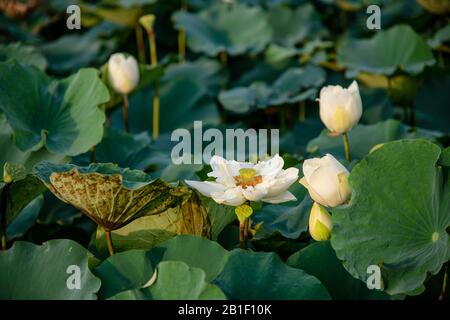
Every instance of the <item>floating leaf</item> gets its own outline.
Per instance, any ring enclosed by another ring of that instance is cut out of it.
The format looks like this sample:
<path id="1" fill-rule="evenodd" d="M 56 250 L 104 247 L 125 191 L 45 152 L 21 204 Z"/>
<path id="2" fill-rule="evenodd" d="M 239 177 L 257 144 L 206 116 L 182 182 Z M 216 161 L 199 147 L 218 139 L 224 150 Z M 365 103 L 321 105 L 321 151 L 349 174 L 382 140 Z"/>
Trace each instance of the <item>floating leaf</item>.
<path id="1" fill-rule="evenodd" d="M 440 29 L 435 33 L 433 37 L 428 40 L 428 45 L 434 49 L 437 49 L 446 42 L 450 42 L 450 24 L 449 24 L 444 27 Z"/>
<path id="2" fill-rule="evenodd" d="M 321 23 L 320 17 L 315 10 L 314 6 L 307 3 L 294 9 L 284 6 L 274 6 L 269 12 L 268 20 L 273 30 L 273 38 L 274 42 L 280 45 L 288 47 L 293 47 L 297 44 L 307 39 L 311 39 L 320 38 L 324 33 L 324 29 Z"/>
<path id="3" fill-rule="evenodd" d="M 186 235 L 179 235 L 174 238 L 159 244 L 150 251 L 149 256 L 155 266 L 162 261 L 182 261 L 186 263 L 190 266 L 202 269 L 205 273 L 207 282 L 215 279 L 222 270 L 228 258 L 229 253 L 217 243 L 198 236 Z"/>
<path id="4" fill-rule="evenodd" d="M 36 174 L 55 196 L 64 202 L 68 203 L 80 210 L 99 225 L 108 230 L 116 230 L 136 219 L 145 215 L 154 215 L 163 212 L 168 208 L 178 204 L 187 191 L 185 188 L 176 188 L 160 180 L 151 179 L 146 173 L 136 170 L 124 169 L 112 164 L 92 164 L 87 167 L 78 167 L 74 165 L 56 165 L 48 163 L 41 163 L 35 167 Z"/>
<path id="5" fill-rule="evenodd" d="M 104 22 L 88 30 L 87 32 L 78 34 L 67 34 L 53 41 L 48 42 L 41 46 L 41 50 L 47 59 L 49 64 L 49 69 L 57 73 L 65 73 L 74 71 L 80 68 L 88 67 L 94 64 L 100 64 L 105 62 L 111 54 L 115 51 L 118 44 L 118 39 L 113 38 L 114 33 L 117 33 L 120 29 L 118 26 L 111 23 Z"/>
<path id="6" fill-rule="evenodd" d="M 258 300 L 264 300 L 269 299 L 273 300 L 318 299 L 329 299 L 329 295 L 327 291 L 317 279 L 301 270 L 290 267 L 283 263 L 279 257 L 274 253 L 254 252 L 237 249 L 231 252 L 228 261 L 223 270 L 215 281 L 222 289 L 229 299 Z"/>
<path id="7" fill-rule="evenodd" d="M 84 248 L 73 240 L 51 240 L 40 246 L 31 243 L 19 241 L 14 243 L 13 247 L 0 255 L 0 288 L 0 299 L 37 299 L 46 300 L 55 299 L 59 300 L 90 299 L 96 299 L 96 293 L 100 287 L 100 281 L 90 271 L 88 267 L 88 260 L 92 255 Z M 79 287 L 75 287 L 76 283 L 74 276 L 79 273 Z"/>
<path id="8" fill-rule="evenodd" d="M 379 31 L 370 39 L 347 39 L 339 49 L 337 58 L 339 63 L 354 71 L 361 71 L 371 73 L 389 75 L 394 74 L 397 70 L 401 70 L 411 74 L 417 74 L 423 71 L 426 66 L 432 66 L 436 63 L 431 50 L 423 38 L 418 35 L 410 26 L 404 25 L 397 25 L 385 31 Z"/>
<path id="9" fill-rule="evenodd" d="M 4 167 L 4 178 L 2 185 L 0 186 L 1 202 L 6 201 L 1 205 L 5 205 L 6 213 L 0 212 L 1 215 L 5 214 L 5 222 L 7 227 L 27 205 L 34 199 L 45 191 L 45 187 L 35 176 L 27 174 L 25 168 L 19 165 L 13 165 L 6 163 Z"/>
<path id="10" fill-rule="evenodd" d="M 403 140 L 387 143 L 370 154 L 354 167 L 349 178 L 353 192 L 350 204 L 332 210 L 333 224 L 331 243 L 337 254 L 338 258 L 344 261 L 344 266 L 353 276 L 365 281 L 368 276 L 367 269 L 370 265 L 378 265 L 381 269 L 381 273 L 386 292 L 390 294 L 407 294 L 420 289 L 428 273 L 436 274 L 444 263 L 450 259 L 450 246 L 449 236 L 446 230 L 450 224 L 450 194 L 448 177 L 444 179 L 442 167 L 435 166 L 442 152 L 439 147 L 424 140 Z"/>
<path id="11" fill-rule="evenodd" d="M 138 289 L 144 287 L 144 285 L 148 283 L 154 273 L 154 269 L 146 251 L 142 250 L 129 250 L 131 251 L 121 252 L 109 257 L 93 270 L 94 274 L 101 279 L 102 285 L 99 292 L 99 296 L 102 298 L 108 298 L 120 292 L 132 289 Z"/>
<path id="12" fill-rule="evenodd" d="M 29 65 L 33 65 L 42 70 L 43 70 L 47 67 L 47 63 L 46 59 L 40 51 L 36 47 L 24 45 L 19 42 L 6 45 L 0 45 L 0 61 L 8 61 L 13 59 L 21 63 Z"/>
<path id="13" fill-rule="evenodd" d="M 265 206 L 260 210 L 256 212 L 252 218 L 257 223 L 263 222 L 264 231 L 269 233 L 280 232 L 285 237 L 291 239 L 298 239 L 301 233 L 307 231 L 309 215 L 311 210 L 312 202 L 308 196 L 305 196 L 303 200 L 299 202 L 297 206 L 277 205 L 269 205 Z"/>
<path id="14" fill-rule="evenodd" d="M 286 262 L 289 266 L 303 270 L 309 274 L 318 278 L 327 289 L 331 297 L 338 300 L 349 299 L 353 300 L 358 299 L 389 299 L 389 296 L 379 290 L 369 290 L 364 282 L 354 278 L 348 273 L 337 258 L 335 253 L 331 246 L 329 241 L 323 241 L 314 243 L 290 256 Z"/>
<path id="15" fill-rule="evenodd" d="M 141 290 L 127 291 L 120 293 L 112 298 L 118 300 L 123 299 L 130 300 L 138 299 L 161 300 L 225 300 L 225 296 L 218 286 L 206 282 L 206 276 L 204 271 L 198 268 L 192 267 L 180 261 L 162 261 L 157 268 L 157 277 L 155 283 L 149 287 Z"/>
<path id="16" fill-rule="evenodd" d="M 258 7 L 250 7 L 244 4 L 237 3 L 230 6 L 223 3 L 216 3 L 196 14 L 179 11 L 172 16 L 176 28 L 185 30 L 187 37 L 187 43 L 190 49 L 196 52 L 201 52 L 206 54 L 211 57 L 217 56 L 220 52 L 225 52 L 230 55 L 234 56 L 246 53 L 252 54 L 256 54 L 262 51 L 272 38 L 272 31 L 267 21 L 267 17 L 264 11 Z"/>
<path id="17" fill-rule="evenodd" d="M 258 109 L 262 109 L 271 106 L 276 106 L 284 104 L 291 104 L 309 99 L 311 100 L 317 96 L 317 87 L 321 85 L 325 80 L 325 72 L 320 68 L 310 65 L 305 68 L 293 68 L 289 69 L 280 76 L 276 80 L 271 87 L 262 82 L 254 82 L 248 87 L 240 87 L 234 88 L 228 91 L 224 91 L 219 94 L 219 101 L 223 104 L 225 109 L 237 113 L 246 113 Z"/>
<path id="18" fill-rule="evenodd" d="M 20 237 L 33 226 L 38 218 L 39 214 L 44 202 L 44 198 L 41 194 L 39 196 L 27 204 L 20 212 L 17 216 L 7 227 L 7 239 L 11 239 Z"/>
<path id="19" fill-rule="evenodd" d="M 50 154 L 45 148 L 43 148 L 37 151 L 30 151 L 24 152 L 18 149 L 14 141 L 14 137 L 12 129 L 6 120 L 4 115 L 0 113 L 0 150 L 3 150 L 0 154 L 0 177 L 3 177 L 3 168 L 6 162 L 23 165 L 29 172 L 35 164 L 45 160 L 57 163 L 66 162 L 67 158 L 63 155 Z"/>
<path id="20" fill-rule="evenodd" d="M 136 135 L 132 135 L 112 128 L 108 128 L 105 133 L 101 142 L 95 146 L 95 161 L 101 163 L 112 162 L 116 164 L 120 167 L 143 170 L 149 167 L 153 163 L 152 158 L 152 150 L 147 146 L 150 142 L 150 138 L 147 133 Z M 90 164 L 90 154 L 88 153 L 73 158 L 73 162 L 78 165 L 85 166 Z"/>
<path id="21" fill-rule="evenodd" d="M 181 78 L 173 81 L 167 81 L 161 84 L 159 91 L 161 108 L 160 121 L 160 133 L 172 132 L 175 129 L 180 128 L 191 129 L 195 120 L 201 119 L 204 126 L 218 124 L 220 119 L 216 104 L 213 99 L 209 96 L 205 85 L 193 79 L 185 78 Z M 133 94 L 130 98 L 130 108 L 129 113 L 130 131 L 133 133 L 139 133 L 146 131 L 151 133 L 152 127 L 153 91 L 151 87 L 146 87 L 141 90 Z M 117 110 L 113 115 L 113 125 L 118 128 L 123 128 L 122 110 Z"/>
<path id="22" fill-rule="evenodd" d="M 99 80 L 96 69 L 82 69 L 75 74 L 61 81 L 53 80 L 34 67 L 11 63 L 0 63 L 0 108 L 5 114 L 14 131 L 17 146 L 21 151 L 38 150 L 44 145 L 49 152 L 67 155 L 76 155 L 86 151 L 101 140 L 105 116 L 98 106 L 108 101 L 109 97 L 107 87 Z"/>

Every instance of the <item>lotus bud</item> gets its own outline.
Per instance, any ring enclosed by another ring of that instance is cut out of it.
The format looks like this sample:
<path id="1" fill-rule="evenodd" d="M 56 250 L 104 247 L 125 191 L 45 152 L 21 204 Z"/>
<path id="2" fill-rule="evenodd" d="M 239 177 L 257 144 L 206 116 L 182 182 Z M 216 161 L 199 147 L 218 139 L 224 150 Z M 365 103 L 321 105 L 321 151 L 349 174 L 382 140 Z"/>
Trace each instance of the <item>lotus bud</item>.
<path id="1" fill-rule="evenodd" d="M 332 224 L 331 215 L 322 207 L 318 203 L 314 202 L 311 211 L 309 219 L 309 231 L 313 239 L 317 241 L 324 241 L 328 240 L 331 236 Z"/>
<path id="2" fill-rule="evenodd" d="M 126 55 L 122 53 L 116 53 L 110 56 L 108 63 L 108 76 L 109 82 L 113 89 L 120 94 L 127 95 L 136 88 L 139 81 L 139 69 L 137 61 L 134 57 L 130 55 Z"/>
<path id="3" fill-rule="evenodd" d="M 334 134 L 342 134 L 351 130 L 360 120 L 362 113 L 362 103 L 357 82 L 354 80 L 348 89 L 338 86 L 327 86 L 322 88 L 320 92 L 319 104 L 320 106 L 320 117 L 325 126 Z"/>
<path id="4" fill-rule="evenodd" d="M 328 207 L 334 207 L 346 203 L 350 199 L 351 193 L 351 189 L 348 183 L 348 177 L 349 173 L 347 169 L 341 164 L 331 155 L 327 154 L 325 157 L 319 158 L 308 159 L 303 162 L 303 171 L 304 177 L 299 182 L 308 189 L 308 191 L 312 199 L 322 205 Z"/>

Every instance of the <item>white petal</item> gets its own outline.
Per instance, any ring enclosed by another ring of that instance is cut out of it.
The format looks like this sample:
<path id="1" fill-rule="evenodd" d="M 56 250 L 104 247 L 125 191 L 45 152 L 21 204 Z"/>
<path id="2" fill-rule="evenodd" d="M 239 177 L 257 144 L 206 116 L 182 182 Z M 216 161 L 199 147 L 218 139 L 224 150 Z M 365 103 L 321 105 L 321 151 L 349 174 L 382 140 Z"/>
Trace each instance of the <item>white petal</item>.
<path id="1" fill-rule="evenodd" d="M 255 169 L 263 178 L 270 179 L 278 175 L 281 171 L 284 165 L 284 159 L 277 154 L 268 160 L 259 162 L 258 164 L 254 166 Z"/>
<path id="2" fill-rule="evenodd" d="M 286 191 L 274 197 L 266 197 L 261 200 L 268 203 L 270 203 L 274 204 L 297 200 L 295 196 L 291 193 L 288 191 Z"/>
<path id="3" fill-rule="evenodd" d="M 242 193 L 242 188 L 240 187 L 236 187 L 234 188 L 228 189 L 223 192 L 212 192 L 211 195 L 212 199 L 216 202 L 220 204 L 230 205 L 231 206 L 238 206 L 244 203 L 246 200 Z"/>
<path id="4" fill-rule="evenodd" d="M 207 181 L 202 182 L 200 181 L 185 180 L 185 183 L 192 187 L 198 191 L 202 194 L 208 197 L 211 197 L 211 193 L 216 192 L 223 192 L 226 190 L 226 186 L 220 184 L 215 182 Z"/>
<path id="5" fill-rule="evenodd" d="M 235 161 L 228 161 L 220 156 L 216 156 L 216 155 L 211 158 L 210 165 L 213 170 L 212 172 L 208 173 L 208 176 L 216 178 L 216 182 L 226 185 L 228 187 L 235 187 L 235 182 L 233 176 L 238 174 L 231 174 L 229 167 L 236 171 L 236 167 L 239 168 L 239 164 Z"/>
<path id="6" fill-rule="evenodd" d="M 245 198 L 250 201 L 259 201 L 267 195 L 268 191 L 268 186 L 263 183 L 259 184 L 254 187 L 251 186 L 241 190 Z"/>
<path id="7" fill-rule="evenodd" d="M 294 182 L 298 180 L 298 176 L 299 170 L 296 168 L 292 167 L 285 170 L 284 170 L 271 181 L 269 189 L 268 196 L 275 196 L 287 190 Z"/>

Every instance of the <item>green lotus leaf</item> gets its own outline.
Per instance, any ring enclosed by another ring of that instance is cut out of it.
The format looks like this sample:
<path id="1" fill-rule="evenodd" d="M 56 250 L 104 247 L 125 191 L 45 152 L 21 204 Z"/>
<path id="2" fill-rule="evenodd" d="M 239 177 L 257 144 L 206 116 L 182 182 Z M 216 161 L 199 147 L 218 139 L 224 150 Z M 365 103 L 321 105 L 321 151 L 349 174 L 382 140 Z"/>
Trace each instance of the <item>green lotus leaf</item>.
<path id="1" fill-rule="evenodd" d="M 33 65 L 42 70 L 45 70 L 47 66 L 47 62 L 46 59 L 40 51 L 36 47 L 24 45 L 19 42 L 6 45 L 0 45 L 0 61 L 7 61 L 13 59 L 23 64 Z"/>
<path id="2" fill-rule="evenodd" d="M 43 195 L 40 195 L 34 199 L 25 206 L 20 212 L 17 216 L 7 227 L 7 239 L 11 239 L 20 237 L 24 234 L 35 224 L 37 219 L 38 219 L 39 213 L 44 203 L 44 199 Z"/>
<path id="3" fill-rule="evenodd" d="M 202 269 L 206 275 L 206 280 L 210 281 L 216 278 L 222 270 L 228 258 L 229 253 L 217 243 L 198 236 L 188 235 L 179 235 L 154 247 L 149 253 L 149 257 L 155 266 L 162 261 L 182 261 L 186 263 L 190 266 Z"/>
<path id="4" fill-rule="evenodd" d="M 0 150 L 3 150 L 0 154 L 0 177 L 3 177 L 3 168 L 6 163 L 22 164 L 29 172 L 35 164 L 46 160 L 58 163 L 67 161 L 66 157 L 63 155 L 50 154 L 44 147 L 37 151 L 30 151 L 24 152 L 18 149 L 14 141 L 13 131 L 3 114 L 0 114 Z"/>
<path id="5" fill-rule="evenodd" d="M 5 212 L 0 212 L 1 215 L 5 214 L 5 221 L 7 227 L 27 205 L 34 199 L 45 191 L 45 186 L 35 176 L 28 174 L 23 166 L 6 163 L 3 171 L 3 181 L 0 187 L 0 192 L 1 198 L 0 203 L 0 207 L 5 209 Z"/>
<path id="6" fill-rule="evenodd" d="M 450 24 L 449 24 L 444 27 L 440 29 L 435 33 L 433 37 L 428 40 L 428 45 L 434 49 L 437 49 L 442 45 L 445 43 L 450 41 Z"/>
<path id="7" fill-rule="evenodd" d="M 239 87 L 226 91 L 222 91 L 219 95 L 219 100 L 223 105 L 225 109 L 237 113 L 246 113 L 258 109 L 285 104 L 290 104 L 306 100 L 313 100 L 317 95 L 317 87 L 321 85 L 325 80 L 325 73 L 321 68 L 310 65 L 304 68 L 293 68 L 289 69 L 279 76 L 270 87 L 266 83 L 260 82 L 254 82 L 248 87 Z"/>
<path id="8" fill-rule="evenodd" d="M 426 66 L 432 66 L 436 63 L 431 50 L 423 38 L 418 35 L 410 26 L 404 25 L 397 25 L 385 31 L 379 31 L 370 39 L 347 39 L 338 50 L 337 59 L 339 63 L 353 71 L 365 72 L 377 74 L 392 75 L 398 70 L 406 72 L 410 74 L 417 74 L 423 71 Z"/>
<path id="9" fill-rule="evenodd" d="M 450 147 L 447 147 L 447 148 L 443 150 L 441 156 L 441 160 L 440 162 L 442 165 L 450 167 Z"/>
<path id="10" fill-rule="evenodd" d="M 203 126 L 210 125 L 215 125 L 219 123 L 219 115 L 216 104 L 213 99 L 209 96 L 205 86 L 201 83 L 192 79 L 188 79 L 184 78 L 166 82 L 161 85 L 159 90 L 161 111 L 160 116 L 160 133 L 172 132 L 176 128 L 191 129 L 195 120 L 201 119 Z M 144 131 L 152 132 L 153 104 L 153 91 L 151 87 L 146 87 L 141 90 L 133 94 L 130 98 L 129 121 L 131 133 L 140 133 Z M 113 126 L 119 128 L 123 128 L 122 110 L 117 110 L 113 115 Z"/>
<path id="11" fill-rule="evenodd" d="M 413 293 L 420 289 L 428 273 L 436 274 L 450 257 L 450 240 L 446 229 L 450 224 L 450 193 L 448 176 L 444 177 L 442 167 L 436 165 L 440 157 L 441 151 L 437 145 L 424 140 L 402 140 L 388 143 L 371 153 L 354 167 L 349 178 L 353 192 L 350 204 L 332 209 L 333 226 L 331 242 L 339 259 L 343 260 L 345 268 L 355 277 L 364 281 L 368 278 L 367 268 L 372 265 L 379 265 L 385 291 L 391 295 Z"/>
<path id="12" fill-rule="evenodd" d="M 93 270 L 94 274 L 101 279 L 102 285 L 98 294 L 103 299 L 111 297 L 120 292 L 133 289 L 139 289 L 149 282 L 154 272 L 151 262 L 146 251 L 142 250 L 129 250 L 131 251 L 121 252 L 109 257 Z"/>
<path id="13" fill-rule="evenodd" d="M 186 263 L 179 261 L 163 261 L 157 267 L 157 272 L 155 282 L 146 288 L 138 290 L 131 290 L 122 292 L 111 298 L 115 300 L 195 300 L 226 300 L 225 296 L 219 287 L 206 281 L 206 276 L 204 271 L 198 268 L 188 266 Z"/>
<path id="14" fill-rule="evenodd" d="M 358 125 L 348 133 L 351 156 L 354 158 L 360 159 L 367 155 L 372 148 L 378 144 L 389 142 L 400 138 L 407 132 L 408 128 L 397 120 L 391 119 L 371 125 Z M 340 158 L 345 158 L 343 146 L 342 136 L 330 136 L 328 130 L 324 129 L 318 137 L 310 141 L 307 146 L 307 150 L 312 153 L 317 153 L 321 155 L 328 153 L 330 153 Z"/>
<path id="15" fill-rule="evenodd" d="M 221 288 L 229 299 L 262 300 L 270 299 L 273 300 L 285 300 L 306 299 L 310 300 L 321 299 L 329 299 L 329 295 L 326 289 L 322 285 L 319 280 L 301 270 L 287 266 L 275 253 L 254 252 L 238 249 L 231 251 L 227 264 L 215 281 Z"/>
<path id="16" fill-rule="evenodd" d="M 51 300 L 96 299 L 96 293 L 100 287 L 100 281 L 90 271 L 88 265 L 88 259 L 93 256 L 87 250 L 77 243 L 71 240 L 51 240 L 40 246 L 31 243 L 19 241 L 14 243 L 13 247 L 0 255 L 0 288 L 0 299 L 30 299 Z M 78 287 L 75 278 L 78 273 L 80 281 Z"/>
<path id="17" fill-rule="evenodd" d="M 149 167 L 152 163 L 152 151 L 148 146 L 150 139 L 147 133 L 136 135 L 132 135 L 112 128 L 108 128 L 105 133 L 101 142 L 95 146 L 95 161 L 101 163 L 112 162 L 123 168 L 127 168 L 143 170 Z M 91 161 L 89 152 L 79 156 L 78 156 L 73 159 L 74 164 L 85 166 L 89 165 Z"/>
<path id="18" fill-rule="evenodd" d="M 48 61 L 49 69 L 56 73 L 66 73 L 75 71 L 81 68 L 88 67 L 92 65 L 104 63 L 115 50 L 118 45 L 118 39 L 114 38 L 114 34 L 120 31 L 120 27 L 112 23 L 103 22 L 90 29 L 83 33 L 67 34 L 55 40 L 46 43 L 41 46 L 41 49 Z M 82 23 L 84 20 L 82 13 Z"/>
<path id="19" fill-rule="evenodd" d="M 38 150 L 44 145 L 49 152 L 67 155 L 76 155 L 86 151 L 101 140 L 105 116 L 98 106 L 108 101 L 109 97 L 108 90 L 98 77 L 96 69 L 82 69 L 74 75 L 60 81 L 54 80 L 48 77 L 42 72 L 34 67 L 10 63 L 0 63 L 0 108 L 4 113 L 14 131 L 17 146 L 21 151 Z M 15 80 L 21 78 L 20 82 Z"/>
<path id="20" fill-rule="evenodd" d="M 220 89 L 223 74 L 221 74 L 222 68 L 219 62 L 215 60 L 201 58 L 193 62 L 187 61 L 181 64 L 172 64 L 166 67 L 163 81 L 175 81 L 181 79 L 190 79 L 200 83 L 204 86 L 208 88 L 208 93 L 214 96 L 217 94 Z"/>
<path id="21" fill-rule="evenodd" d="M 320 17 L 312 4 L 307 3 L 294 9 L 284 6 L 274 6 L 269 12 L 268 19 L 273 31 L 273 39 L 275 43 L 287 47 L 293 47 L 297 44 L 305 40 L 310 39 L 319 38 L 323 35 L 325 30 L 321 23 Z"/>
<path id="22" fill-rule="evenodd" d="M 277 205 L 269 205 L 265 206 L 260 210 L 256 212 L 252 218 L 257 223 L 263 222 L 264 232 L 275 233 L 273 232 L 278 232 L 285 237 L 291 239 L 298 239 L 301 233 L 307 231 L 309 215 L 311 210 L 312 202 L 308 196 L 305 196 L 303 200 L 299 202 L 297 206 Z"/>
<path id="23" fill-rule="evenodd" d="M 340 300 L 348 299 L 352 300 L 359 299 L 389 299 L 389 296 L 379 290 L 369 290 L 365 284 L 361 281 L 352 277 L 345 269 L 337 258 L 335 253 L 329 241 L 314 243 L 299 251 L 290 256 L 286 262 L 289 266 L 303 270 L 309 274 L 318 278 L 327 289 L 333 299 Z"/>
<path id="24" fill-rule="evenodd" d="M 234 56 L 246 53 L 251 54 L 256 54 L 262 51 L 272 38 L 272 31 L 268 23 L 266 13 L 259 7 L 250 7 L 244 4 L 237 3 L 230 6 L 223 3 L 216 3 L 196 14 L 179 11 L 175 13 L 172 17 L 176 28 L 185 30 L 187 37 L 187 43 L 190 49 L 196 52 L 201 52 L 211 57 L 217 56 L 220 52 L 225 52 L 230 55 Z"/>
<path id="25" fill-rule="evenodd" d="M 88 14 L 92 15 L 104 20 L 120 25 L 130 27 L 136 26 L 140 17 L 145 14 L 144 5 L 153 3 L 156 0 L 146 0 L 148 1 L 140 0 L 103 0 L 95 4 L 84 3 L 86 2 L 80 3 L 81 10 L 85 15 Z"/>
<path id="26" fill-rule="evenodd" d="M 183 188 L 178 205 L 165 208 L 166 210 L 157 214 L 144 216 L 119 229 L 112 232 L 112 237 L 115 249 L 118 252 L 134 249 L 151 249 L 156 245 L 169 239 L 178 234 L 186 234 L 197 235 L 209 238 L 211 237 L 211 223 L 207 212 L 195 193 Z M 105 241 L 105 235 L 102 229 L 98 227 L 96 238 L 97 251 L 106 252 Z"/>
<path id="27" fill-rule="evenodd" d="M 141 216 L 158 214 L 179 203 L 188 189 L 174 187 L 160 180 L 151 179 L 146 173 L 136 170 L 124 169 L 112 164 L 92 164 L 87 167 L 80 167 L 73 165 L 56 165 L 45 162 L 35 166 L 35 174 L 49 189 L 56 197 L 80 210 L 99 225 L 108 230 L 115 230 L 122 227 Z"/>

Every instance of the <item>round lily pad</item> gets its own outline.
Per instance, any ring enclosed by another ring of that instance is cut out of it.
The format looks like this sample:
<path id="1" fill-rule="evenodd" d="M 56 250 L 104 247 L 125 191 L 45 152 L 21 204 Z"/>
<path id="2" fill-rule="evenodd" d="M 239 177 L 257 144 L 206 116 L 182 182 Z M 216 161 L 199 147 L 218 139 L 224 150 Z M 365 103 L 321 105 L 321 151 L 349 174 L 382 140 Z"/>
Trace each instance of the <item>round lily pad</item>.
<path id="1" fill-rule="evenodd" d="M 222 289 L 229 299 L 259 300 L 274 299 L 272 300 L 284 299 L 288 300 L 303 299 L 313 300 L 314 299 L 329 299 L 329 294 L 325 288 L 318 279 L 301 270 L 287 266 L 275 253 L 254 252 L 237 249 L 231 252 L 227 263 L 221 273 L 215 281 Z"/>
<path id="2" fill-rule="evenodd" d="M 450 224 L 450 192 L 448 175 L 444 175 L 442 166 L 437 165 L 441 152 L 440 148 L 432 143 L 424 140 L 401 140 L 386 144 L 371 153 L 353 168 L 349 178 L 353 193 L 349 204 L 332 209 L 333 226 L 331 242 L 339 259 L 343 260 L 345 268 L 355 277 L 365 281 L 371 275 L 367 271 L 369 266 L 379 266 L 385 291 L 390 294 L 407 294 L 420 289 L 428 273 L 436 274 L 450 257 L 450 242 L 447 230 Z"/>
<path id="3" fill-rule="evenodd" d="M 187 37 L 187 44 L 191 50 L 204 53 L 211 57 L 216 56 L 221 52 L 225 52 L 232 56 L 243 54 L 245 53 L 256 54 L 262 51 L 272 38 L 272 30 L 269 25 L 267 19 L 267 14 L 258 6 L 251 7 L 244 4 L 236 3 L 231 6 L 227 4 L 219 2 L 210 6 L 198 13 L 189 13 L 182 11 L 176 12 L 172 17 L 176 28 L 185 30 Z"/>
<path id="4" fill-rule="evenodd" d="M 371 39 L 347 39 L 339 49 L 337 58 L 339 63 L 354 71 L 360 71 L 377 74 L 392 75 L 398 70 L 413 74 L 417 74 L 423 71 L 425 67 L 434 65 L 436 61 L 430 48 L 424 39 L 415 32 L 410 26 L 404 25 L 397 25 L 387 30 L 378 31 Z"/>
<path id="5" fill-rule="evenodd" d="M 68 299 L 96 299 L 96 293 L 100 287 L 100 280 L 93 275 L 88 267 L 88 260 L 92 255 L 84 248 L 73 240 L 51 240 L 40 246 L 31 243 L 19 241 L 14 243 L 13 247 L 0 255 L 0 289 L 0 299 L 40 299 L 44 300 L 53 299 L 63 300 Z"/>

